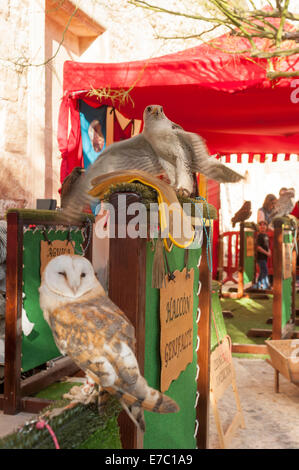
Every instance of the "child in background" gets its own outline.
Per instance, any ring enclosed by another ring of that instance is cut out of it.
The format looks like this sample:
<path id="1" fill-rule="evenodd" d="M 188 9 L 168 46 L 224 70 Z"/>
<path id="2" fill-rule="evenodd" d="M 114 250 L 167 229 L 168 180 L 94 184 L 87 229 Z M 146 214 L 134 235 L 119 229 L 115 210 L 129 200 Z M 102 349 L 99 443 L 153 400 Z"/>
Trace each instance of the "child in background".
<path id="1" fill-rule="evenodd" d="M 269 289 L 270 285 L 268 275 L 268 268 L 267 264 L 268 258 L 271 254 L 269 247 L 269 238 L 267 234 L 268 226 L 267 222 L 262 220 L 258 224 L 259 228 L 259 232 L 257 238 L 257 261 L 259 265 L 259 270 L 260 270 L 258 279 L 257 284 L 257 289 Z"/>

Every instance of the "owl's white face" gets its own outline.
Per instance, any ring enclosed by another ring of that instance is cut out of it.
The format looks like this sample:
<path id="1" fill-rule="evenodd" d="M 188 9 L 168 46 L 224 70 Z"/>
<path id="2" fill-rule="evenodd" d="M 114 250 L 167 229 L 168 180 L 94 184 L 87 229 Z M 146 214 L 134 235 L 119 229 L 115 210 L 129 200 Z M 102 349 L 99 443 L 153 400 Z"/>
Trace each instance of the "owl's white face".
<path id="1" fill-rule="evenodd" d="M 47 265 L 44 271 L 42 284 L 46 285 L 50 291 L 62 296 L 72 298 L 72 299 L 80 297 L 94 288 L 99 284 L 97 280 L 91 263 L 84 257 L 76 255 L 62 255 L 52 259 Z"/>

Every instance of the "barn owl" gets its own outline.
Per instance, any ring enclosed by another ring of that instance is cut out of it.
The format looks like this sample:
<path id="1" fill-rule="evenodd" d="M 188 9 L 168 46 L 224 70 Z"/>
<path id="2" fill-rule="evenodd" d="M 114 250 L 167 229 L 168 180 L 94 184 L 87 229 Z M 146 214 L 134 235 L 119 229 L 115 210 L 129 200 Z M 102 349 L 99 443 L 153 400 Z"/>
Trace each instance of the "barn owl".
<path id="1" fill-rule="evenodd" d="M 178 405 L 169 397 L 150 387 L 140 373 L 134 350 L 135 339 L 133 326 L 125 315 L 106 295 L 95 275 L 92 265 L 86 258 L 76 255 L 61 255 L 51 260 L 44 269 L 41 285 L 39 289 L 40 297 L 40 304 L 45 319 L 51 328 L 55 342 L 61 353 L 69 356 L 86 374 L 89 384 L 96 384 L 99 388 L 98 392 L 99 408 L 108 394 L 116 396 L 134 423 L 143 431 L 146 429 L 142 410 L 164 413 L 175 412 L 179 410 Z M 93 392 L 87 387 L 81 388 L 76 397 L 76 390 L 72 397 L 74 401 L 88 403 Z"/>
<path id="2" fill-rule="evenodd" d="M 158 105 L 150 105 L 145 108 L 143 116 L 144 126 L 142 133 L 131 138 L 109 145 L 89 168 L 84 179 L 74 192 L 68 205 L 66 215 L 71 219 L 77 218 L 80 211 L 88 201 L 88 190 L 91 189 L 92 180 L 101 175 L 120 170 L 134 169 L 147 172 L 154 176 L 167 175 L 171 185 L 179 192 L 189 195 L 193 192 L 193 173 L 199 172 L 206 176 L 219 182 L 239 182 L 243 177 L 225 166 L 214 157 L 209 155 L 205 142 L 199 135 L 186 131 L 168 119 L 164 113 L 162 106 Z"/>

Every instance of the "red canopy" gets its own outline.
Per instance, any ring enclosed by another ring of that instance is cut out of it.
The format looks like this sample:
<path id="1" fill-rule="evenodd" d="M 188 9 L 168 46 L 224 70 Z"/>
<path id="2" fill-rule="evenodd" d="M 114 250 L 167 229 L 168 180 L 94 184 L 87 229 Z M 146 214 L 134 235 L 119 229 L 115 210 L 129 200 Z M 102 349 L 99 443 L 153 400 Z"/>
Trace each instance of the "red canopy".
<path id="1" fill-rule="evenodd" d="M 68 61 L 64 63 L 64 96 L 61 107 L 58 135 L 59 146 L 63 157 L 73 159 L 80 154 L 80 124 L 78 118 L 77 99 L 83 99 L 94 106 L 109 105 L 116 106 L 123 115 L 129 118 L 141 119 L 145 106 L 149 104 L 162 104 L 167 116 L 187 130 L 199 133 L 205 138 L 211 154 L 250 153 L 299 153 L 299 106 L 291 98 L 299 86 L 294 79 L 280 79 L 273 82 L 266 78 L 266 61 L 262 59 L 254 61 L 244 54 L 234 55 L 223 52 L 218 48 L 228 49 L 234 40 L 234 49 L 241 50 L 248 48 L 247 41 L 242 39 L 225 35 L 217 39 L 217 48 L 205 45 L 201 45 L 181 52 L 149 60 L 107 64 L 83 63 Z M 100 101 L 96 98 L 86 96 L 92 87 L 98 89 L 126 90 L 133 87 L 129 94 L 131 98 L 121 105 L 108 99 Z M 299 71 L 299 55 L 279 60 L 279 69 L 287 71 Z M 68 110 L 71 109 L 72 125 L 72 132 L 69 140 L 67 133 Z"/>
<path id="2" fill-rule="evenodd" d="M 299 152 L 299 106 L 291 98 L 299 84 L 291 79 L 280 79 L 273 82 L 266 78 L 267 61 L 263 59 L 254 61 L 245 54 L 232 55 L 221 50 L 226 49 L 242 51 L 248 49 L 248 41 L 239 38 L 225 35 L 213 42 L 214 46 L 203 45 L 170 55 L 143 61 L 107 64 L 80 63 L 68 61 L 64 63 L 64 94 L 60 110 L 58 133 L 59 147 L 62 155 L 61 182 L 74 166 L 82 165 L 82 148 L 78 100 L 83 99 L 94 107 L 105 105 L 114 106 L 127 118 L 142 119 L 144 108 L 151 103 L 163 105 L 165 113 L 169 118 L 187 130 L 198 133 L 205 138 L 211 154 L 228 155 L 232 153 L 249 153 L 249 163 L 253 158 L 253 154 L 262 154 L 261 163 L 265 153 L 272 153 L 276 159 L 277 153 L 291 154 Z M 100 89 L 104 88 L 118 91 L 131 89 L 129 98 L 124 105 L 106 98 L 100 101 L 95 97 L 88 97 L 91 88 Z M 299 55 L 273 61 L 273 65 L 281 70 L 288 71 L 299 71 Z M 210 191 L 216 197 L 212 200 L 209 196 L 209 202 L 219 207 L 219 192 Z M 71 115 L 71 131 L 68 136 L 68 120 Z"/>

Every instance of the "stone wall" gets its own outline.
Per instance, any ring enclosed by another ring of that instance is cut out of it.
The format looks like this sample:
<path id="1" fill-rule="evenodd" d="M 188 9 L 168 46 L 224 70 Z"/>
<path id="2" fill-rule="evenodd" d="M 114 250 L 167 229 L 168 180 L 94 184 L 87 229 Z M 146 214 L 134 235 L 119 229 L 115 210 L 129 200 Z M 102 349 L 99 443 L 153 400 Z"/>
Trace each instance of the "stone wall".
<path id="1" fill-rule="evenodd" d="M 87 20 L 83 18 L 85 33 L 80 37 L 80 27 L 72 22 L 66 33 L 59 6 L 68 4 L 71 12 L 75 2 L 56 0 L 8 0 L 1 2 L 0 11 L 0 172 L 0 218 L 8 207 L 35 207 L 36 198 L 53 198 L 59 201 L 60 173 L 60 156 L 57 143 L 57 132 L 59 105 L 62 96 L 63 66 L 64 60 L 72 60 L 90 62 L 116 62 L 145 59 L 177 51 L 199 43 L 195 38 L 187 41 L 155 39 L 157 35 L 171 36 L 176 35 L 194 34 L 204 27 L 196 20 L 187 20 L 180 17 L 157 14 L 130 5 L 127 0 L 90 0 L 80 2 L 81 20 L 83 14 L 88 15 Z M 199 7 L 196 0 L 160 0 L 160 4 L 168 8 L 180 9 L 185 2 L 195 13 Z M 97 34 L 95 23 L 102 26 Z M 90 20 L 90 34 L 88 30 L 88 16 Z"/>
<path id="2" fill-rule="evenodd" d="M 23 13 L 28 10 L 28 0 L 22 1 L 22 9 L 19 8 L 19 2 L 14 0 L 0 3 L 0 29 L 1 33 L 0 50 L 0 165 L 0 218 L 7 206 L 24 206 L 30 198 L 30 170 L 27 157 L 27 92 L 28 88 L 27 77 L 27 71 L 16 65 L 28 57 L 29 44 L 28 31 L 28 15 Z"/>

